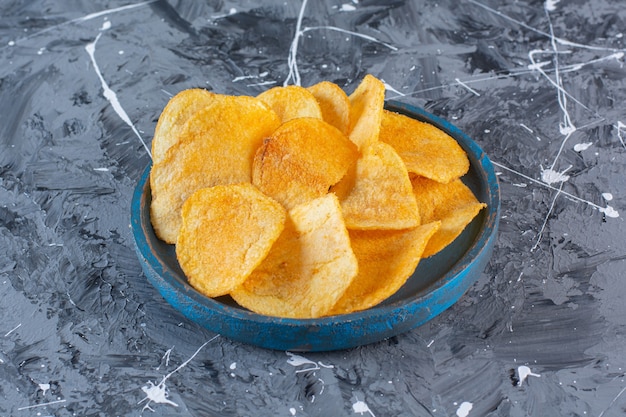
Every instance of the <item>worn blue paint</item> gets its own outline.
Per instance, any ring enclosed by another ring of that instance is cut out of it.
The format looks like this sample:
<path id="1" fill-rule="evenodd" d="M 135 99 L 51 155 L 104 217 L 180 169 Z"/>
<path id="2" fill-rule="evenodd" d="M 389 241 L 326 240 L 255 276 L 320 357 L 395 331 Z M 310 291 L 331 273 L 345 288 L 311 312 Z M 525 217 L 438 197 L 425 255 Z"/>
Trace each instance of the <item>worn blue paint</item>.
<path id="1" fill-rule="evenodd" d="M 492 165 L 488 157 L 474 141 L 452 124 L 417 107 L 397 102 L 387 102 L 387 108 L 433 124 L 454 137 L 467 152 L 471 165 L 470 170 L 462 179 L 487 206 L 453 243 L 437 255 L 421 261 L 414 274 L 398 292 L 380 305 L 361 312 L 317 319 L 287 319 L 258 315 L 238 306 L 230 297 L 208 298 L 200 294 L 189 285 L 176 260 L 173 246 L 165 244 L 155 236 L 149 217 L 150 192 L 149 183 L 150 165 L 146 168 L 134 192 L 131 209 L 131 222 L 138 255 L 147 278 L 158 290 L 165 300 L 191 320 L 215 332 L 234 340 L 272 349 L 296 351 L 323 351 L 343 349 L 375 342 L 409 330 L 427 322 L 455 303 L 482 273 L 491 255 L 497 233 L 500 207 L 498 182 Z"/>

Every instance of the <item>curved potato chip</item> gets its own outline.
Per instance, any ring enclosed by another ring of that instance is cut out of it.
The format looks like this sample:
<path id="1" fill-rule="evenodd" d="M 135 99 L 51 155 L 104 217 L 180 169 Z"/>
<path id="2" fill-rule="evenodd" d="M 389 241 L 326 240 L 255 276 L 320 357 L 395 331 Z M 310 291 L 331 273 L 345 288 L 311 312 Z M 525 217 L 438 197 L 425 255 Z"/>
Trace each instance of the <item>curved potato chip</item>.
<path id="1" fill-rule="evenodd" d="M 181 91 L 170 99 L 160 116 L 156 126 L 154 135 L 151 146 L 151 150 L 153 163 L 158 163 L 165 157 L 167 150 L 177 142 L 186 121 L 196 112 L 209 105 L 221 96 L 199 88 L 194 88 Z"/>
<path id="2" fill-rule="evenodd" d="M 338 191 L 346 196 L 340 198 L 343 214 L 348 229 L 400 229 L 414 227 L 420 225 L 420 217 L 415 197 L 409 176 L 404 163 L 391 146 L 381 142 L 374 142 L 365 148 L 356 163 L 356 169 L 353 176 L 347 174 L 332 191 L 345 187 L 342 183 L 353 182 L 352 188 L 348 191 Z"/>
<path id="3" fill-rule="evenodd" d="M 313 95 L 316 99 L 320 107 L 322 115 L 322 119 L 337 128 L 343 133 L 347 135 L 350 127 L 350 102 L 348 97 L 344 91 L 337 85 L 328 81 L 323 81 L 307 88 Z"/>
<path id="4" fill-rule="evenodd" d="M 298 318 L 314 318 L 326 315 L 348 287 L 357 273 L 358 267 L 341 214 L 341 210 L 337 198 L 332 193 L 298 206 L 290 211 L 283 231 L 265 259 L 241 286 L 230 293 L 233 299 L 242 306 L 260 314 L 283 317 Z"/>
<path id="5" fill-rule="evenodd" d="M 297 205 L 326 194 L 330 186 L 338 182 L 357 158 L 357 150 L 353 143 L 337 129 L 320 119 L 310 118 L 297 118 L 284 123 L 266 139 L 256 153 L 253 164 L 252 181 L 261 191 L 274 198 L 289 209 Z"/>
<path id="6" fill-rule="evenodd" d="M 331 310 L 329 314 L 344 314 L 369 308 L 378 304 L 398 291 L 413 273 L 418 265 L 424 250 L 429 240 L 440 227 L 440 222 L 437 221 L 406 230 L 382 230 L 350 231 L 351 244 L 358 261 L 359 272 L 338 302 Z"/>
<path id="7" fill-rule="evenodd" d="M 378 140 L 381 123 L 384 104 L 385 92 L 385 87 L 383 83 L 372 75 L 368 74 L 363 79 L 349 98 L 351 104 L 349 137 L 351 141 L 357 145 L 358 149 L 363 149 L 369 144 Z"/>
<path id="8" fill-rule="evenodd" d="M 225 96 L 211 105 L 195 113 L 187 122 L 177 144 L 169 149 L 162 161 L 153 165 L 150 178 L 152 197 L 150 210 L 152 224 L 158 237 L 168 243 L 175 243 L 181 222 L 180 210 L 186 198 L 199 189 L 216 185 L 222 185 L 250 181 L 252 163 L 255 152 L 265 137 L 269 136 L 281 123 L 275 113 L 259 100 L 252 97 L 240 96 Z"/>
<path id="9" fill-rule="evenodd" d="M 404 115 L 384 110 L 383 114 L 379 140 L 389 144 L 396 150 L 405 163 L 409 172 L 440 182 L 447 183 L 465 174 L 469 168 L 469 161 L 465 152 L 457 142 L 447 134 L 433 125 L 413 119 Z"/>
<path id="10" fill-rule="evenodd" d="M 322 119 L 322 113 L 319 105 L 313 94 L 303 87 L 295 85 L 274 87 L 258 95 L 257 98 L 264 102 L 275 111 L 283 123 L 295 118 L 308 117 Z"/>
<path id="11" fill-rule="evenodd" d="M 459 179 L 454 180 L 448 183 L 441 183 L 422 177 L 416 177 L 411 180 L 423 223 L 441 220 L 441 227 L 429 241 L 423 255 L 425 257 L 433 255 L 444 248 L 460 235 L 465 228 L 486 204 L 479 202 L 470 189 Z"/>
<path id="12" fill-rule="evenodd" d="M 250 274 L 263 260 L 282 231 L 286 217 L 286 211 L 280 204 L 263 194 L 249 183 L 212 187 L 198 190 L 187 199 L 182 209 L 182 224 L 176 245 L 176 253 L 178 261 L 190 284 L 200 292 L 209 297 L 214 297 L 226 294 L 244 282 Z"/>

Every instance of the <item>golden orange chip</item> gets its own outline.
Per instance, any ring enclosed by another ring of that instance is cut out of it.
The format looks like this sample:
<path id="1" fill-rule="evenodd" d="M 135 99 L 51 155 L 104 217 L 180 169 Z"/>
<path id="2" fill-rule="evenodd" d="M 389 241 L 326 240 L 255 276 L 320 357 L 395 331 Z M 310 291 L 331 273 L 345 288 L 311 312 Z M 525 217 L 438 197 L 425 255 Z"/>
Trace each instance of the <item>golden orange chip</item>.
<path id="1" fill-rule="evenodd" d="M 342 217 L 338 200 L 332 193 L 294 208 L 290 211 L 283 231 L 266 258 L 241 286 L 230 293 L 233 299 L 242 306 L 260 314 L 283 317 L 298 318 L 314 318 L 326 315 L 348 287 L 357 273 L 358 267 Z"/>
<path id="2" fill-rule="evenodd" d="M 313 94 L 303 87 L 294 85 L 274 87 L 258 95 L 257 98 L 263 101 L 274 110 L 283 123 L 295 118 L 308 117 L 322 119 L 322 113 L 319 105 Z"/>
<path id="3" fill-rule="evenodd" d="M 430 240 L 422 256 L 427 257 L 438 252 L 449 244 L 460 235 L 465 228 L 486 204 L 479 202 L 470 189 L 459 179 L 454 180 L 449 183 L 441 183 L 422 177 L 416 177 L 412 179 L 413 187 L 420 213 L 423 222 L 441 221 L 441 227 Z"/>
<path id="4" fill-rule="evenodd" d="M 331 82 L 323 81 L 307 88 L 313 95 L 316 99 L 320 107 L 323 120 L 338 128 L 342 133 L 347 134 L 350 127 L 350 102 L 346 93 L 337 85 Z"/>
<path id="5" fill-rule="evenodd" d="M 181 222 L 180 210 L 187 197 L 201 188 L 250 181 L 252 162 L 256 151 L 265 137 L 269 136 L 280 124 L 277 115 L 262 102 L 252 97 L 240 96 L 225 96 L 211 105 L 193 114 L 186 124 L 179 138 L 179 142 L 168 150 L 164 159 L 152 167 L 150 181 L 152 193 L 151 214 L 152 225 L 158 237 L 168 243 L 175 243 Z"/>
<path id="6" fill-rule="evenodd" d="M 415 227 L 420 224 L 420 217 L 415 197 L 406 167 L 401 159 L 392 147 L 382 142 L 374 142 L 365 148 L 356 163 L 354 174 L 345 176 L 333 190 L 338 192 L 347 229 L 399 229 Z M 342 187 L 347 188 L 344 184 L 348 182 L 352 184 L 351 189 L 338 191 Z"/>
<path id="7" fill-rule="evenodd" d="M 176 253 L 178 261 L 190 284 L 200 292 L 209 297 L 214 297 L 226 294 L 243 283 L 269 252 L 271 247 L 283 230 L 287 212 L 280 204 L 263 194 L 250 183 L 242 183 L 233 185 L 219 186 L 198 190 L 187 199 L 182 209 L 182 224 L 176 245 Z"/>
<path id="8" fill-rule="evenodd" d="M 297 205 L 326 194 L 330 186 L 338 182 L 357 158 L 358 153 L 353 143 L 337 129 L 320 119 L 310 118 L 297 118 L 284 123 L 266 139 L 256 153 L 253 164 L 252 181 L 261 191 L 274 198 L 289 209 Z"/>
<path id="9" fill-rule="evenodd" d="M 379 140 L 389 144 L 396 150 L 405 163 L 409 172 L 440 182 L 447 183 L 465 174 L 469 168 L 469 161 L 466 154 L 459 144 L 450 136 L 431 124 L 419 121 L 403 115 L 385 110 L 383 114 Z"/>
<path id="10" fill-rule="evenodd" d="M 195 88 L 182 91 L 171 98 L 161 114 L 157 123 L 151 146 L 151 150 L 153 163 L 158 163 L 164 158 L 168 149 L 177 142 L 186 121 L 196 112 L 209 105 L 222 96 L 210 92 L 203 89 Z"/>
<path id="11" fill-rule="evenodd" d="M 412 229 L 400 230 L 384 230 L 350 231 L 351 244 L 358 261 L 359 271 L 357 276 L 337 303 L 331 310 L 330 314 L 343 314 L 365 309 L 376 305 L 397 292 L 413 273 L 418 265 L 425 247 L 431 237 L 440 228 L 440 222 L 436 221 Z"/>
<path id="12" fill-rule="evenodd" d="M 359 149 L 362 149 L 371 143 L 378 140 L 382 117 L 385 94 L 385 87 L 383 83 L 374 76 L 367 74 L 349 98 L 351 104 L 349 138 L 356 144 Z"/>

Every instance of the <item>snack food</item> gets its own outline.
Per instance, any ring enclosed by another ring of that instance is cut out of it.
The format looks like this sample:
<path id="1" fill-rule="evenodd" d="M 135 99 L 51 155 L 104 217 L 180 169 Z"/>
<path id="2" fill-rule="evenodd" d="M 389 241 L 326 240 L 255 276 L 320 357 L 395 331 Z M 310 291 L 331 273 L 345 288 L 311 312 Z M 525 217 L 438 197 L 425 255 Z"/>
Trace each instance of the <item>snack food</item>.
<path id="1" fill-rule="evenodd" d="M 229 295 L 240 305 L 259 314 L 293 318 L 314 318 L 357 311 L 375 306 L 394 294 L 411 276 L 422 258 L 434 255 L 451 243 L 485 206 L 460 179 L 470 167 L 467 157 L 455 140 L 433 126 L 384 109 L 384 83 L 368 74 L 350 96 L 333 83 L 321 82 L 307 88 L 297 86 L 275 87 L 255 97 L 222 95 L 195 89 L 180 92 L 166 107 L 156 128 L 153 149 L 157 150 L 150 176 L 152 199 L 149 213 L 157 237 L 176 246 L 176 255 L 190 285 L 208 297 Z"/>

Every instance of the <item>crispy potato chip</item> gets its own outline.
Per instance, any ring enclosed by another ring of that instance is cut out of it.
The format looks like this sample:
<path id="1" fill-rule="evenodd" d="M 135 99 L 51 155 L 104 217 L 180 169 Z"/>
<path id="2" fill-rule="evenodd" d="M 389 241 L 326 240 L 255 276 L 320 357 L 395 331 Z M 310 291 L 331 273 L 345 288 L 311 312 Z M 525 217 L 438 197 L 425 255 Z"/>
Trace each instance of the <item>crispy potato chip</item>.
<path id="1" fill-rule="evenodd" d="M 389 144 L 396 150 L 405 163 L 409 172 L 440 182 L 447 183 L 465 174 L 469 168 L 469 161 L 465 152 L 457 142 L 447 134 L 433 125 L 413 119 L 404 115 L 384 110 L 383 114 L 379 140 Z"/>
<path id="2" fill-rule="evenodd" d="M 161 162 L 153 165 L 150 179 L 152 194 L 151 219 L 155 232 L 159 238 L 168 243 L 175 243 L 181 222 L 180 210 L 186 198 L 199 189 L 212 186 L 251 181 L 251 170 L 254 154 L 265 137 L 269 136 L 280 124 L 277 115 L 262 102 L 252 97 L 240 96 L 225 96 L 211 105 L 195 113 L 187 122 L 177 144 L 169 149 Z"/>
<path id="3" fill-rule="evenodd" d="M 322 113 L 319 105 L 313 94 L 303 87 L 294 85 L 274 87 L 258 95 L 257 98 L 264 102 L 275 111 L 283 123 L 295 118 L 308 117 L 322 119 Z"/>
<path id="4" fill-rule="evenodd" d="M 384 230 L 350 231 L 351 244 L 359 265 L 359 272 L 357 276 L 337 303 L 331 310 L 330 314 L 343 314 L 369 308 L 378 304 L 398 291 L 414 272 L 421 258 L 423 252 L 430 238 L 440 228 L 440 222 L 436 221 L 412 229 L 398 230 Z"/>
<path id="5" fill-rule="evenodd" d="M 338 185 L 330 190 L 336 191 L 340 199 L 345 222 L 348 229 L 400 229 L 414 227 L 420 225 L 420 217 L 415 197 L 406 167 L 401 159 L 392 147 L 382 142 L 374 142 L 365 148 L 356 163 L 356 170 L 342 179 Z M 352 187 L 346 192 L 340 188 L 348 188 L 345 183 L 352 183 Z"/>
<path id="6" fill-rule="evenodd" d="M 423 256 L 428 257 L 440 251 L 458 237 L 465 228 L 486 204 L 479 202 L 470 189 L 459 179 L 454 180 L 447 184 L 438 182 L 422 177 L 416 177 L 411 180 L 423 223 L 441 220 L 441 227 L 428 243 Z"/>
<path id="7" fill-rule="evenodd" d="M 357 273 L 358 267 L 341 214 L 341 210 L 337 198 L 332 193 L 296 207 L 290 211 L 283 231 L 266 258 L 261 264 L 240 287 L 231 292 L 233 299 L 242 306 L 260 314 L 283 317 L 298 318 L 316 318 L 326 315 L 348 287 Z"/>
<path id="8" fill-rule="evenodd" d="M 158 120 L 151 146 L 151 150 L 153 163 L 157 163 L 163 160 L 168 149 L 177 142 L 186 121 L 196 112 L 209 105 L 222 96 L 210 92 L 203 89 L 195 88 L 181 91 L 169 100 Z"/>
<path id="9" fill-rule="evenodd" d="M 350 127 L 350 102 L 346 93 L 337 85 L 331 82 L 323 81 L 307 88 L 313 95 L 316 99 L 320 107 L 323 120 L 337 128 L 343 133 L 347 135 Z"/>
<path id="10" fill-rule="evenodd" d="M 330 186 L 338 182 L 357 158 L 358 153 L 353 143 L 337 129 L 320 119 L 310 118 L 297 118 L 282 124 L 270 137 L 266 139 L 256 153 L 253 164 L 252 181 L 261 191 L 274 198 L 289 209 L 327 193 Z"/>
<path id="11" fill-rule="evenodd" d="M 351 104 L 349 138 L 356 144 L 359 149 L 362 149 L 371 143 L 378 140 L 381 123 L 384 104 L 385 92 L 385 87 L 383 83 L 374 76 L 367 74 L 349 98 Z"/>
<path id="12" fill-rule="evenodd" d="M 242 183 L 233 185 L 219 186 L 198 190 L 187 199 L 182 209 L 182 224 L 176 245 L 176 254 L 180 265 L 191 285 L 206 296 L 214 297 L 226 294 L 243 283 L 254 269 L 262 262 L 283 230 L 287 212 L 279 203 L 263 194 L 250 183 Z"/>

